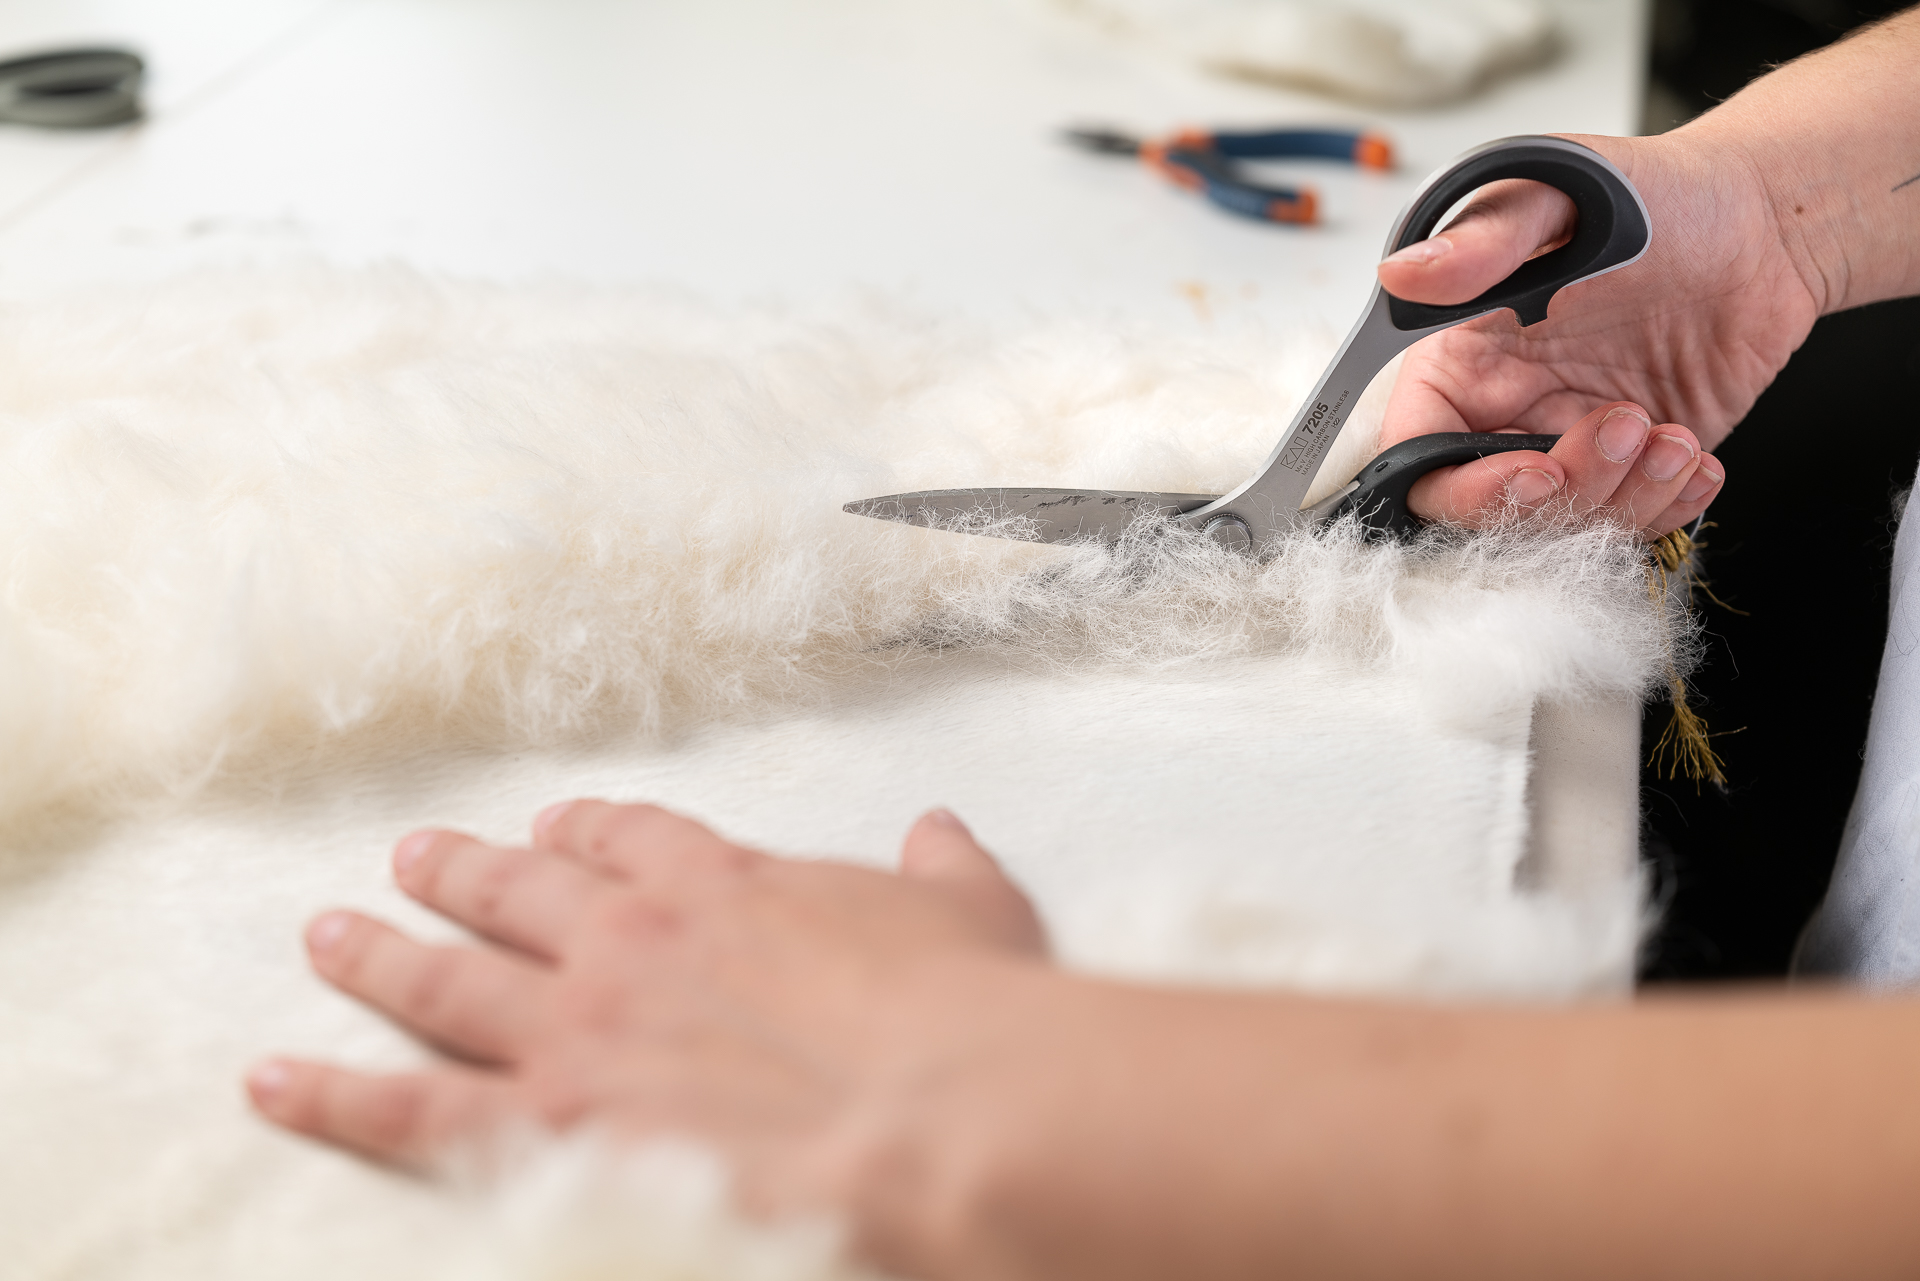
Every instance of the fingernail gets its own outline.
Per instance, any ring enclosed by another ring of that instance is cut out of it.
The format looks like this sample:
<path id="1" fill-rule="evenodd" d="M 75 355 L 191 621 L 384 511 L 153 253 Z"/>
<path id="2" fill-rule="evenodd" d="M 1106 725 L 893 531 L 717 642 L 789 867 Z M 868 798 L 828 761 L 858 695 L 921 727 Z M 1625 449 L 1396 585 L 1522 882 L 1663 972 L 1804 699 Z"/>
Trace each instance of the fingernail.
<path id="1" fill-rule="evenodd" d="M 436 833 L 429 831 L 421 831 L 409 835 L 397 844 L 394 854 L 394 866 L 398 872 L 404 873 L 417 863 L 430 847 L 435 839 Z"/>
<path id="2" fill-rule="evenodd" d="M 1656 481 L 1668 481 L 1677 475 L 1696 458 L 1696 451 L 1689 442 L 1671 435 L 1661 434 L 1648 446 L 1642 461 L 1642 469 L 1649 478 Z"/>
<path id="3" fill-rule="evenodd" d="M 307 928 L 306 937 L 309 948 L 315 953 L 324 953 L 339 943 L 353 923 L 350 915 L 344 912 L 330 912 L 319 917 Z"/>
<path id="4" fill-rule="evenodd" d="M 1627 463 L 1640 448 L 1651 428 L 1651 421 L 1643 414 L 1623 407 L 1611 411 L 1602 421 L 1596 433 L 1596 443 L 1603 456 L 1615 463 Z"/>
<path id="5" fill-rule="evenodd" d="M 941 807 L 929 811 L 925 817 L 934 824 L 947 829 L 965 833 L 968 830 L 963 822 L 949 809 Z"/>
<path id="6" fill-rule="evenodd" d="M 1533 508 L 1544 502 L 1559 490 L 1561 484 L 1550 474 L 1538 469 L 1526 468 L 1515 473 L 1507 482 L 1506 493 L 1518 505 L 1525 508 Z"/>
<path id="7" fill-rule="evenodd" d="M 254 1099 L 263 1104 L 269 1102 L 282 1093 L 291 1078 L 291 1071 L 287 1064 L 280 1060 L 269 1060 L 251 1067 L 245 1078 L 247 1088 Z"/>
<path id="8" fill-rule="evenodd" d="M 1450 252 L 1454 246 L 1443 236 L 1437 236 L 1406 247 L 1387 257 L 1384 261 L 1392 263 L 1423 265 L 1436 261 Z"/>
<path id="9" fill-rule="evenodd" d="M 533 832 L 536 838 L 544 836 L 548 828 L 569 809 L 573 806 L 574 801 L 565 801 L 550 806 L 539 812 L 533 823 Z"/>
<path id="10" fill-rule="evenodd" d="M 1689 503 L 1697 501 L 1713 490 L 1724 479 L 1724 475 L 1714 472 L 1704 461 L 1689 480 L 1679 495 L 1678 502 Z"/>

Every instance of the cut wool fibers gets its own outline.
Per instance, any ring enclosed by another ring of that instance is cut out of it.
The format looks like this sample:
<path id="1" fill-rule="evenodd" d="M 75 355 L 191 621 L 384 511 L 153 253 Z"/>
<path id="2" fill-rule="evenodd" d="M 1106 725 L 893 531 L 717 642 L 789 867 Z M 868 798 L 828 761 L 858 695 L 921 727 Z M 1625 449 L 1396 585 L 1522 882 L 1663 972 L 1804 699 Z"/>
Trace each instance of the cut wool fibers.
<path id="1" fill-rule="evenodd" d="M 1444 598 L 1483 589 L 1529 610 L 1583 655 L 1568 667 L 1533 634 L 1476 635 L 1446 656 L 1463 678 L 1490 664 L 1535 663 L 1541 692 L 1640 687 L 1652 622 L 1632 600 L 1633 549 L 1600 530 L 1398 549 L 1307 539 L 1261 566 L 1172 539 L 1124 555 L 901 530 L 842 514 L 845 499 L 918 487 L 1043 483 L 1221 493 L 1265 453 L 1324 345 L 1250 331 L 1177 340 L 1062 323 L 1006 339 L 981 330 L 872 311 L 819 318 L 720 313 L 661 296 L 451 286 L 400 273 L 308 275 L 199 278 L 136 294 L 91 294 L 0 311 L 3 586 L 1 699 L 19 761 L 5 802 L 15 808 L 89 788 L 191 787 L 221 771 L 299 762 L 343 739 L 508 746 L 584 741 L 601 732 L 653 736 L 811 696 L 847 673 L 906 658 L 888 644 L 924 633 L 1043 664 L 1157 667 L 1288 650 L 1426 663 L 1427 642 L 1392 639 L 1457 626 Z"/>

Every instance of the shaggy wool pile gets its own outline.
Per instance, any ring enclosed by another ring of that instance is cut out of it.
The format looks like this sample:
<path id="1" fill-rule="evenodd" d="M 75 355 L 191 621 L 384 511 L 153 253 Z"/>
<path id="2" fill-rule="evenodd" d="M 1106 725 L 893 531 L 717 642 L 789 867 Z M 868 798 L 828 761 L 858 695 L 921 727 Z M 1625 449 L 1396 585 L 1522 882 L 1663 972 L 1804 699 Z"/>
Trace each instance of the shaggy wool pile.
<path id="1" fill-rule="evenodd" d="M 0 310 L 0 1256 L 18 1278 L 775 1278 L 835 1275 L 831 1224 L 746 1226 L 727 1211 L 724 1173 L 694 1146 L 612 1154 L 583 1139 L 536 1147 L 503 1185 L 415 1184 L 268 1131 L 246 1113 L 237 1080 L 246 1062 L 278 1050 L 397 1065 L 420 1051 L 304 974 L 297 930 L 320 907 L 349 902 L 444 936 L 385 882 L 391 840 L 428 822 L 513 840 L 541 804 L 572 794 L 663 801 L 773 850 L 886 862 L 917 812 L 951 804 L 1034 895 L 1065 961 L 1125 975 L 1386 993 L 1558 998 L 1622 990 L 1629 977 L 1640 903 L 1632 856 L 1632 712 L 1686 638 L 1649 600 L 1636 545 L 1608 530 L 1538 526 L 1377 547 L 1338 527 L 1256 565 L 1193 537 L 1141 537 L 1119 553 L 964 537 L 845 516 L 845 500 L 923 487 L 1033 483 L 1220 492 L 1248 475 L 1328 353 L 1329 337 L 1230 327 L 1177 334 L 1059 322 L 1012 332 L 863 304 L 828 314 L 721 311 L 667 295 L 488 287 L 320 270 L 68 295 Z M 1605 849 L 1542 838 L 1571 778 L 1608 777 Z M 1351 468 L 1367 455 L 1378 388 L 1341 447 Z"/>

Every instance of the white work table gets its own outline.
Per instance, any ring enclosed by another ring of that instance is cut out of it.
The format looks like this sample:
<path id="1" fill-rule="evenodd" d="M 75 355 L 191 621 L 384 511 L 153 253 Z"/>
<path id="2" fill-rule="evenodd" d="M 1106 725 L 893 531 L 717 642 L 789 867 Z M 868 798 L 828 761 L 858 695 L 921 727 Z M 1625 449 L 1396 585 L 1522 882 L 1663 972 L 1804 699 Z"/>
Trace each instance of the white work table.
<path id="1" fill-rule="evenodd" d="M 1422 176 L 1460 151 L 1497 136 L 1543 131 L 1633 132 L 1640 102 L 1645 10 L 1641 0 L 1554 0 L 1563 31 L 1559 57 L 1455 107 L 1396 113 L 1207 76 L 1031 0 L 738 0 L 665 3 L 361 0 L 33 0 L 0 10 L 0 50 L 93 39 L 130 43 L 149 55 L 151 117 L 141 126 L 65 136 L 0 127 L 0 292 L 17 295 L 73 281 L 147 279 L 185 265 L 320 255 L 334 262 L 396 261 L 471 277 L 669 283 L 709 296 L 809 304 L 861 288 L 903 294 L 918 307 L 991 317 L 1074 314 L 1181 323 L 1242 309 L 1278 323 L 1345 327 L 1357 310 L 1388 223 Z M 1070 152 L 1051 137 L 1066 122 L 1111 123 L 1132 129 L 1325 122 L 1382 128 L 1396 143 L 1401 165 L 1390 175 L 1308 163 L 1281 170 L 1319 188 L 1325 225 L 1286 229 L 1229 218 L 1128 163 Z"/>

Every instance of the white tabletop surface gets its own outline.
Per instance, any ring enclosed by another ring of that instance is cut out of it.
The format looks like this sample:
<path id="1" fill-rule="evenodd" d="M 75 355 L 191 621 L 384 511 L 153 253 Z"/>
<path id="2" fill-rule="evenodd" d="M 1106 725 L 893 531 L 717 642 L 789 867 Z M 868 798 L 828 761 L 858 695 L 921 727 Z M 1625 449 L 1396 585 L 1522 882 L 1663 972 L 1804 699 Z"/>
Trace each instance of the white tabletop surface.
<path id="1" fill-rule="evenodd" d="M 1479 141 L 1526 131 L 1632 132 L 1641 95 L 1644 0 L 1553 0 L 1564 33 L 1559 58 L 1452 108 L 1392 113 L 1207 76 L 1093 29 L 1037 0 L 460 0 L 18 0 L 0 9 L 0 49 L 21 50 L 85 38 L 131 43 L 150 57 L 149 121 L 106 133 L 52 134 L 0 126 L 0 292 L 14 296 L 73 281 L 146 279 L 190 263 L 320 255 L 342 263 L 393 260 L 468 276 L 671 283 L 711 296 L 810 304 L 868 287 L 903 294 L 919 307 L 998 318 L 1074 314 L 1192 323 L 1235 309 L 1280 322 L 1345 326 L 1358 309 L 1388 223 L 1424 174 Z M 1399 145 L 1400 170 L 1383 175 L 1312 163 L 1285 170 L 1318 186 L 1326 223 L 1311 229 L 1273 227 L 1226 217 L 1129 163 L 1072 153 L 1049 136 L 1069 121 L 1109 122 L 1150 133 L 1173 126 L 1337 122 L 1383 128 Z"/>

